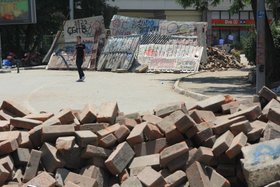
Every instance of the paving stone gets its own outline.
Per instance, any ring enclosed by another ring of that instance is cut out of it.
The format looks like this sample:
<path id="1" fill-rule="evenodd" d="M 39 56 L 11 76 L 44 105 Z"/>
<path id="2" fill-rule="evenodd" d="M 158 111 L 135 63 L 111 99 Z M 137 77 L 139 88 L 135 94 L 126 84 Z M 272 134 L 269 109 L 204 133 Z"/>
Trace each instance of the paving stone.
<path id="1" fill-rule="evenodd" d="M 16 117 L 14 118 L 13 118 L 9 121 L 11 122 L 9 123 L 15 127 L 29 130 L 41 124 L 42 124 L 42 122 L 38 120 L 29 119 Z"/>
<path id="2" fill-rule="evenodd" d="M 220 107 L 222 107 L 222 113 L 225 114 L 233 114 L 231 113 L 234 109 L 238 109 L 238 108 L 240 104 L 240 102 L 236 101 L 232 101 L 232 102 L 224 104 Z"/>
<path id="3" fill-rule="evenodd" d="M 81 147 L 85 147 L 89 144 L 93 145 L 97 145 L 98 143 L 97 135 L 94 133 L 88 130 L 85 130 L 81 131 L 75 131 L 76 143 Z"/>
<path id="4" fill-rule="evenodd" d="M 209 175 L 210 182 L 210 186 L 215 187 L 213 186 L 226 187 L 230 187 L 231 185 L 229 181 L 221 175 L 214 170 L 213 168 L 206 166 L 206 170 L 208 177 Z"/>
<path id="5" fill-rule="evenodd" d="M 82 158 L 88 158 L 95 157 L 108 158 L 112 152 L 111 150 L 100 147 L 99 147 L 92 145 L 87 145 L 87 146 L 84 150 L 82 154 Z"/>
<path id="6" fill-rule="evenodd" d="M 43 152 L 39 151 L 32 149 L 34 150 L 31 150 L 30 158 L 29 160 L 26 168 L 25 171 L 23 178 L 23 182 L 26 182 L 32 179 L 36 176 L 40 161 L 42 153 Z"/>
<path id="7" fill-rule="evenodd" d="M 21 143 L 22 139 L 20 131 L 7 131 L 3 132 L 0 132 L 0 142 L 12 139 L 15 139 L 18 143 L 19 144 Z"/>
<path id="8" fill-rule="evenodd" d="M 105 148 L 109 148 L 115 145 L 117 141 L 117 139 L 113 134 L 112 132 L 111 134 L 109 134 L 99 140 L 99 144 L 100 146 Z"/>
<path id="9" fill-rule="evenodd" d="M 60 111 L 60 112 L 55 115 L 55 116 L 61 123 L 62 124 L 70 124 L 74 123 L 75 116 L 74 115 L 71 109 L 67 108 L 69 109 L 64 109 Z"/>
<path id="10" fill-rule="evenodd" d="M 8 179 L 10 175 L 10 173 L 4 166 L 0 165 L 0 185 L 3 185 Z"/>
<path id="11" fill-rule="evenodd" d="M 0 155 L 10 154 L 11 153 L 15 151 L 18 147 L 19 146 L 17 140 L 15 139 L 8 139 L 10 140 L 5 140 L 1 142 L 0 143 Z"/>
<path id="12" fill-rule="evenodd" d="M 235 165 L 225 164 L 219 164 L 216 170 L 218 173 L 225 177 L 235 177 L 236 170 Z"/>
<path id="13" fill-rule="evenodd" d="M 107 128 L 97 131 L 97 135 L 101 137 L 107 136 L 108 134 L 113 133 L 120 128 L 121 125 L 118 123 L 115 124 L 111 126 L 108 126 Z"/>
<path id="14" fill-rule="evenodd" d="M 56 182 L 54 178 L 46 172 L 43 172 L 41 173 L 34 178 L 29 181 L 26 183 L 21 186 L 23 187 L 37 186 L 42 187 L 54 187 Z"/>
<path id="15" fill-rule="evenodd" d="M 176 111 L 170 114 L 170 118 L 171 117 L 173 122 L 178 130 L 182 133 L 186 133 L 188 129 L 192 128 L 191 127 L 196 125 L 195 121 L 187 114 L 186 114 L 180 110 L 179 110 L 177 111 Z"/>
<path id="16" fill-rule="evenodd" d="M 246 120 L 252 121 L 256 120 L 261 114 L 262 112 L 260 106 L 256 105 L 257 106 L 253 106 L 240 111 L 233 114 L 228 118 L 231 119 L 235 118 L 239 116 L 244 116 L 248 119 Z"/>
<path id="17" fill-rule="evenodd" d="M 185 140 L 182 134 L 177 130 L 175 126 L 170 126 L 172 127 L 167 128 L 165 133 L 166 139 L 169 145 L 172 145 L 180 142 Z"/>
<path id="18" fill-rule="evenodd" d="M 30 159 L 30 150 L 26 148 L 18 148 L 13 154 L 14 162 L 17 167 L 22 166 L 22 167 L 26 167 L 27 164 Z"/>
<path id="19" fill-rule="evenodd" d="M 0 120 L 4 120 L 8 121 L 12 118 L 13 118 L 10 113 L 9 115 L 7 111 L 0 110 Z"/>
<path id="20" fill-rule="evenodd" d="M 58 168 L 56 171 L 55 176 L 56 182 L 56 186 L 62 187 L 66 184 L 64 182 L 67 176 L 70 172 L 70 171 L 64 168 Z"/>
<path id="21" fill-rule="evenodd" d="M 212 150 L 215 156 L 218 156 L 225 152 L 230 146 L 234 137 L 234 135 L 229 131 L 226 132 L 218 138 L 212 148 Z"/>
<path id="22" fill-rule="evenodd" d="M 246 120 L 244 121 L 232 124 L 230 127 L 230 130 L 233 134 L 234 135 L 236 136 L 237 135 L 241 132 L 244 132 L 242 133 L 247 134 L 250 130 L 251 132 L 252 128 L 248 120 Z"/>
<path id="23" fill-rule="evenodd" d="M 263 140 L 266 141 L 266 140 L 270 140 L 278 138 L 280 138 L 280 126 L 270 121 L 271 122 L 268 122 L 264 130 L 263 136 Z"/>
<path id="24" fill-rule="evenodd" d="M 186 183 L 187 179 L 186 177 L 186 173 L 180 170 L 177 171 L 165 178 L 165 180 L 168 186 L 169 185 L 170 187 L 174 187 L 182 185 L 185 183 Z"/>
<path id="25" fill-rule="evenodd" d="M 97 120 L 97 111 L 94 106 L 88 104 L 88 106 L 87 104 L 78 116 L 79 116 L 79 119 L 82 124 L 91 123 L 95 123 Z"/>
<path id="26" fill-rule="evenodd" d="M 273 99 L 263 108 L 262 113 L 262 114 L 266 116 L 266 118 L 267 118 L 269 111 L 271 108 L 280 108 L 280 104 L 278 100 L 274 99 Z"/>
<path id="27" fill-rule="evenodd" d="M 183 154 L 177 157 L 166 164 L 166 166 L 170 172 L 174 172 L 178 170 L 185 170 L 186 168 L 186 164 L 188 160 L 188 153 L 184 153 L 186 154 Z"/>
<path id="28" fill-rule="evenodd" d="M 110 125 L 107 123 L 87 123 L 89 124 L 84 124 L 79 126 L 79 130 L 89 130 L 93 132 L 94 133 L 96 133 L 101 130 L 106 128 Z"/>
<path id="29" fill-rule="evenodd" d="M 150 187 L 164 186 L 166 183 L 163 177 L 157 172 L 150 167 L 146 167 L 145 169 L 140 172 L 137 176 L 137 177 L 145 186 Z"/>
<path id="30" fill-rule="evenodd" d="M 134 168 L 138 168 L 143 167 L 150 166 L 154 168 L 159 168 L 160 164 L 160 155 L 158 154 L 154 154 L 150 155 L 142 156 L 138 157 L 134 157 L 134 158 L 129 166 L 129 169 Z"/>
<path id="31" fill-rule="evenodd" d="M 156 125 L 149 123 L 148 123 L 145 129 L 144 133 L 147 139 L 151 141 L 151 140 L 160 139 L 158 138 L 163 138 L 164 136 L 164 135 Z"/>
<path id="32" fill-rule="evenodd" d="M 250 123 L 252 128 L 252 130 L 247 133 L 248 141 L 249 142 L 254 142 L 260 139 L 261 135 L 262 136 L 265 129 L 267 125 L 267 124 L 261 121 L 257 120 L 255 121 Z"/>
<path id="33" fill-rule="evenodd" d="M 67 181 L 65 185 L 65 187 L 81 187 L 79 185 L 72 183 L 74 182 L 68 181 Z"/>
<path id="34" fill-rule="evenodd" d="M 194 110 L 190 115 L 196 123 L 209 122 L 215 121 L 216 120 L 216 116 L 215 115 L 212 111 L 202 110 Z"/>
<path id="35" fill-rule="evenodd" d="M 194 138 L 196 145 L 200 145 L 209 138 L 213 136 L 213 133 L 212 128 L 208 127 L 206 127 L 203 129 L 198 131 L 194 137 Z"/>
<path id="36" fill-rule="evenodd" d="M 82 160 L 81 156 L 83 148 L 80 147 L 76 144 L 75 144 L 72 149 L 64 151 L 59 152 L 59 154 L 58 155 L 61 160 L 64 161 L 65 165 L 64 167 L 70 169 L 74 169 L 72 170 L 78 169 L 86 164 L 86 162 L 83 158 Z"/>
<path id="37" fill-rule="evenodd" d="M 74 136 L 75 134 L 75 126 L 73 125 L 55 125 L 51 126 L 43 126 L 42 129 L 42 135 L 43 141 L 55 142 L 58 137 L 67 136 Z"/>
<path id="38" fill-rule="evenodd" d="M 144 132 L 147 126 L 147 124 L 148 123 L 144 122 L 143 123 L 136 125 L 132 130 L 126 140 L 131 146 L 132 146 L 139 143 L 144 142 Z"/>
<path id="39" fill-rule="evenodd" d="M 143 187 L 142 183 L 140 181 L 137 177 L 133 176 L 131 177 L 130 177 L 121 184 L 121 187 Z"/>
<path id="40" fill-rule="evenodd" d="M 103 122 L 111 124 L 114 124 L 119 111 L 118 104 L 115 102 L 109 102 L 107 103 L 103 103 L 99 108 L 97 118 L 97 122 Z"/>
<path id="41" fill-rule="evenodd" d="M 33 145 L 30 139 L 30 134 L 26 131 L 22 131 L 20 132 L 21 134 L 21 139 L 22 139 L 19 145 L 20 148 L 27 148 L 32 149 L 33 147 Z"/>
<path id="42" fill-rule="evenodd" d="M 202 167 L 200 163 L 196 161 L 186 170 L 186 173 L 190 186 L 208 187 L 210 186 L 210 182 L 208 177 Z"/>
<path id="43" fill-rule="evenodd" d="M 137 121 L 134 119 L 124 118 L 122 124 L 126 126 L 129 130 L 131 130 L 137 125 Z"/>
<path id="44" fill-rule="evenodd" d="M 67 176 L 65 180 L 65 183 L 70 182 L 74 183 L 74 184 L 79 186 L 82 187 L 98 187 L 97 181 L 95 179 L 88 177 L 84 176 L 71 172 L 67 175 Z"/>
<path id="45" fill-rule="evenodd" d="M 10 122 L 6 120 L 0 120 L 0 132 L 3 131 L 9 131 L 10 129 Z"/>
<path id="46" fill-rule="evenodd" d="M 187 110 L 184 102 L 174 102 L 176 103 L 172 103 L 162 104 L 156 107 L 154 110 L 155 115 L 159 117 L 163 118 L 178 110 L 182 110 L 185 113 L 187 113 Z"/>
<path id="47" fill-rule="evenodd" d="M 162 167 L 166 166 L 167 163 L 186 153 L 188 153 L 189 149 L 186 143 L 184 142 L 180 142 L 182 143 L 178 143 L 171 146 L 167 147 L 161 151 L 160 156 L 160 163 Z"/>
<path id="48" fill-rule="evenodd" d="M 155 115 L 149 114 L 147 114 L 143 116 L 142 119 L 144 121 L 155 125 L 161 121 L 163 119 Z"/>
<path id="49" fill-rule="evenodd" d="M 35 120 L 41 121 L 43 122 L 49 119 L 55 115 L 53 113 L 45 112 L 44 113 L 40 113 L 36 114 L 36 113 L 29 114 L 23 117 L 23 118 Z"/>
<path id="50" fill-rule="evenodd" d="M 72 148 L 73 148 L 73 147 L 75 143 L 75 136 L 67 136 L 65 137 L 61 137 L 57 138 L 56 142 L 56 146 L 55 146 L 58 151 L 69 150 Z"/>
<path id="51" fill-rule="evenodd" d="M 1 107 L 0 108 L 2 110 L 4 110 L 15 116 L 19 117 L 23 117 L 31 113 L 28 109 L 21 105 L 13 101 L 9 100 L 4 100 L 2 103 Z"/>
<path id="52" fill-rule="evenodd" d="M 216 140 L 216 136 L 214 135 L 210 137 L 203 142 L 202 141 L 202 146 L 203 146 L 207 147 L 212 148 Z"/>
<path id="53" fill-rule="evenodd" d="M 244 116 L 240 116 L 230 119 L 225 118 L 223 119 L 218 120 L 214 122 L 215 124 L 216 125 L 212 128 L 214 133 L 217 135 L 221 135 L 222 134 L 228 130 L 229 130 L 231 125 L 236 123 L 241 122 L 246 120 L 246 117 Z"/>
<path id="54" fill-rule="evenodd" d="M 141 156 L 153 154 L 160 153 L 166 146 L 167 148 L 167 143 L 166 138 L 160 138 L 153 141 L 144 142 L 139 144 L 134 145 L 134 149 L 136 156 Z"/>
<path id="55" fill-rule="evenodd" d="M 135 168 L 131 168 L 130 171 L 130 176 L 137 176 L 140 172 L 146 168 L 147 167 L 139 167 Z"/>
<path id="56" fill-rule="evenodd" d="M 124 116 L 125 119 L 132 119 L 136 121 L 137 123 L 141 123 L 142 121 L 140 113 L 136 112 L 132 113 L 126 114 Z"/>
<path id="57" fill-rule="evenodd" d="M 202 101 L 197 102 L 198 108 L 204 110 L 208 110 L 214 112 L 222 111 L 221 110 L 221 105 L 225 104 L 225 97 L 223 95 L 219 95 L 217 96 L 213 96 L 209 98 Z"/>
<path id="58" fill-rule="evenodd" d="M 115 175 L 121 173 L 129 163 L 131 161 L 135 154 L 134 152 L 127 142 L 122 142 L 124 143 L 119 144 L 116 148 L 108 158 L 105 162 L 105 164 L 108 169 L 111 173 Z"/>
<path id="59" fill-rule="evenodd" d="M 241 148 L 245 146 L 247 142 L 248 139 L 246 135 L 242 132 L 241 133 L 234 137 L 230 146 L 226 152 L 226 154 L 230 159 L 235 157 L 236 156 L 240 153 L 241 153 Z"/>
<path id="60" fill-rule="evenodd" d="M 119 143 L 121 143 L 126 140 L 126 139 L 129 135 L 130 134 L 130 130 L 124 125 L 121 125 L 120 128 L 113 133 L 114 135 L 117 139 Z"/>
<path id="61" fill-rule="evenodd" d="M 214 155 L 211 148 L 207 148 L 207 147 L 200 146 L 195 152 L 191 160 L 189 160 L 189 164 L 191 164 L 195 161 L 197 161 L 204 164 L 208 165 L 212 165 L 214 157 Z"/>
<path id="62" fill-rule="evenodd" d="M 258 92 L 258 94 L 259 96 L 265 98 L 268 102 L 272 100 L 273 99 L 277 99 L 277 94 L 276 94 L 271 90 L 265 86 Z"/>
<path id="63" fill-rule="evenodd" d="M 278 125 L 280 125 L 280 108 L 271 108 L 268 113 L 268 117 L 267 115 L 268 120 L 269 120 L 277 124 Z"/>
<path id="64" fill-rule="evenodd" d="M 88 166 L 87 166 L 81 169 L 80 173 L 81 175 L 95 179 L 97 181 L 98 187 L 107 187 L 108 185 L 109 175 L 101 168 L 94 165 L 90 165 Z"/>
<path id="65" fill-rule="evenodd" d="M 59 157 L 57 153 L 57 149 L 55 147 L 48 143 L 44 143 L 40 150 L 42 153 L 41 160 L 46 170 L 46 171 L 50 172 L 54 172 L 57 168 L 62 168 L 65 164 L 65 162 Z"/>

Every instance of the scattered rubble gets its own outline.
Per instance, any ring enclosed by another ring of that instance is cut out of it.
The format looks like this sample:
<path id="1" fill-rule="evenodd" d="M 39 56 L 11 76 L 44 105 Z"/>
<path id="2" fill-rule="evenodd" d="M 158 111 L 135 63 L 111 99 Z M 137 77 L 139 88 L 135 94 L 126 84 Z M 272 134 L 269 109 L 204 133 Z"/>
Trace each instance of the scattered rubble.
<path id="1" fill-rule="evenodd" d="M 236 100 L 232 97 L 219 95 L 199 102 L 192 108 L 187 109 L 184 103 L 174 103 L 160 106 L 154 109 L 152 113 L 138 113 L 124 114 L 120 112 L 116 102 L 102 104 L 99 108 L 89 105 L 80 111 L 68 109 L 64 109 L 56 114 L 42 112 L 38 114 L 32 113 L 25 108 L 12 101 L 7 100 L 3 101 L 0 110 L 0 185 L 5 187 L 18 186 L 33 186 L 42 187 L 65 186 L 96 187 L 119 186 L 123 187 L 162 186 L 186 186 L 195 187 L 224 186 L 259 186 L 279 184 L 280 176 L 280 102 L 272 91 L 265 87 L 259 93 L 258 97 L 251 100 Z"/>
<path id="2" fill-rule="evenodd" d="M 208 47 L 207 50 L 207 57 L 208 55 L 207 61 L 203 62 L 200 63 L 200 69 L 199 67 L 200 72 L 202 70 L 219 71 L 226 70 L 230 68 L 241 69 L 239 68 L 245 67 L 240 63 L 240 59 L 239 59 L 235 56 L 233 54 L 229 54 L 224 50 L 217 47 Z"/>

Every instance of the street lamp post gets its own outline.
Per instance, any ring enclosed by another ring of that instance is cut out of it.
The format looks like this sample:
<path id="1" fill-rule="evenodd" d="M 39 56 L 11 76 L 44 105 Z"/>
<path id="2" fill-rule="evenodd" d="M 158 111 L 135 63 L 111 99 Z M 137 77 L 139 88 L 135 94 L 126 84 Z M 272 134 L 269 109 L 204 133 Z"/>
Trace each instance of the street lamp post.
<path id="1" fill-rule="evenodd" d="M 69 0 L 69 8 L 70 16 L 70 20 L 73 20 L 74 18 L 74 0 Z"/>

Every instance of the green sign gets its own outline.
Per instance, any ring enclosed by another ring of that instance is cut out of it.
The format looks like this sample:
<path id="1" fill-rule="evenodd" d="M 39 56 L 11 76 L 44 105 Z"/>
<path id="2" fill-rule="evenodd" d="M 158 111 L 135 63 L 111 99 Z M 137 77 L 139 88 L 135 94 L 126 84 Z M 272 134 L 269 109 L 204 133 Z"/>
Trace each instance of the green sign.
<path id="1" fill-rule="evenodd" d="M 13 24 L 21 24 L 36 23 L 36 11 L 35 0 L 0 0 L 0 25 Z"/>

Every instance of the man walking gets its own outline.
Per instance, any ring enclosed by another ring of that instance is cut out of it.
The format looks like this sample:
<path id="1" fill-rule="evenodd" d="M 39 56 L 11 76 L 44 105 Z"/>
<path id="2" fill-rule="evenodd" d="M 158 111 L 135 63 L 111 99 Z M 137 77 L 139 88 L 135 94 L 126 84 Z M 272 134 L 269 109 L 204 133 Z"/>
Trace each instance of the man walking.
<path id="1" fill-rule="evenodd" d="M 81 82 L 84 81 L 85 77 L 85 75 L 82 68 L 82 65 L 85 60 L 85 46 L 81 41 L 81 36 L 77 36 L 77 40 L 76 49 L 74 54 L 74 58 L 76 55 L 76 62 L 77 68 L 79 75 L 79 80 L 78 78 L 77 82 Z"/>

